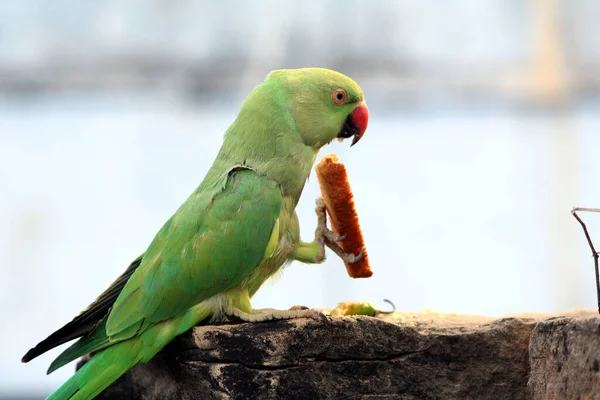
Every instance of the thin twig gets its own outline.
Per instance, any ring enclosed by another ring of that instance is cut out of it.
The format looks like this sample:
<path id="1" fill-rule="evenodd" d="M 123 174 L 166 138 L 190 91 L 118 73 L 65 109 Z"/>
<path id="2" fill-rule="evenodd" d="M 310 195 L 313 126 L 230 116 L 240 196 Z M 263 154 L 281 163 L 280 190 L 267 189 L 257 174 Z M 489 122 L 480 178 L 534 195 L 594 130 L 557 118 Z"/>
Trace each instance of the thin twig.
<path id="1" fill-rule="evenodd" d="M 594 259 L 595 274 L 596 280 L 597 293 L 598 311 L 600 314 L 600 284 L 599 261 L 599 254 L 596 250 L 594 246 L 586 226 L 582 219 L 577 215 L 577 211 L 596 212 L 600 212 L 600 208 L 592 208 L 574 207 L 571 212 L 572 214 L 581 225 L 583 229 L 586 238 Z"/>
<path id="2" fill-rule="evenodd" d="M 390 305 L 391 305 L 392 309 L 391 311 L 383 311 L 379 310 L 378 309 L 377 314 L 392 314 L 396 311 L 396 307 L 391 301 L 387 299 L 384 299 L 382 300 Z"/>
<path id="3" fill-rule="evenodd" d="M 579 207 L 575 207 L 574 209 L 573 207 L 572 213 L 577 212 L 575 211 L 592 212 L 600 212 L 600 208 L 591 208 Z"/>

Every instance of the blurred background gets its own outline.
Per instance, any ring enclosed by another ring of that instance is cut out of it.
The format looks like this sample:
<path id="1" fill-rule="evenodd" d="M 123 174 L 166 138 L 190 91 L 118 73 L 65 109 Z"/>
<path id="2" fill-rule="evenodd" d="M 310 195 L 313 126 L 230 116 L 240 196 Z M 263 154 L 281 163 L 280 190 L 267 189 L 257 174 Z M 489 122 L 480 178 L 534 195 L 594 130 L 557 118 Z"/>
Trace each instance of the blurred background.
<path id="1" fill-rule="evenodd" d="M 44 370 L 60 350 L 54 350 L 25 366 L 18 362 L 25 351 L 80 312 L 147 247 L 157 230 L 201 181 L 244 97 L 272 69 L 317 66 L 333 68 L 354 78 L 363 87 L 371 114 L 368 132 L 356 147 L 334 142 L 321 153 L 336 152 L 348 168 L 375 276 L 365 280 L 350 280 L 341 261 L 331 254 L 324 265 L 291 264 L 276 285 L 268 284 L 255 298 L 253 306 L 286 308 L 298 304 L 314 307 L 334 307 L 340 301 L 366 300 L 384 308 L 383 298 L 391 299 L 400 310 L 423 310 L 494 315 L 522 312 L 551 312 L 596 306 L 593 261 L 580 227 L 570 214 L 572 206 L 600 206 L 598 150 L 600 143 L 600 4 L 597 0 L 309 1 L 255 1 L 129 0 L 93 2 L 17 0 L 0 2 L 0 221 L 0 344 L 0 398 L 42 398 L 73 374 L 73 364 L 47 377 Z M 313 174 L 298 208 L 304 238 L 311 239 L 315 228 L 314 199 L 320 193 Z M 583 215 L 600 246 L 600 215 Z"/>

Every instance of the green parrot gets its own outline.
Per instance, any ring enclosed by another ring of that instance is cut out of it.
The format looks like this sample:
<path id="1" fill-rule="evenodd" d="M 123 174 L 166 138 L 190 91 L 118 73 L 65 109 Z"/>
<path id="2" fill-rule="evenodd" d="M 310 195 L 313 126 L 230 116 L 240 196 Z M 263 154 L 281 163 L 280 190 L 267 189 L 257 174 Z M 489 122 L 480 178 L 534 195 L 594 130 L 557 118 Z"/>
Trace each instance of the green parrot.
<path id="1" fill-rule="evenodd" d="M 222 146 L 212 166 L 198 187 L 158 232 L 144 254 L 135 259 L 123 274 L 85 310 L 70 322 L 27 352 L 21 361 L 27 362 L 52 348 L 76 338 L 80 338 L 53 361 L 48 373 L 86 354 L 94 353 L 90 360 L 48 398 L 53 400 L 66 399 L 92 399 L 128 370 L 151 359 L 174 338 L 202 322 L 217 322 L 229 318 L 255 322 L 279 319 L 304 318 L 324 318 L 315 310 L 295 307 L 289 310 L 252 309 L 250 299 L 267 279 L 277 273 L 286 262 L 321 263 L 325 257 L 325 246 L 331 248 L 347 262 L 356 262 L 363 255 L 345 254 L 335 243 L 343 238 L 326 228 L 324 203 L 317 198 L 317 227 L 313 242 L 300 241 L 299 224 L 295 209 L 320 148 L 334 139 L 353 138 L 352 146 L 361 139 L 368 125 L 368 110 L 362 90 L 353 80 L 335 71 L 319 68 L 272 71 L 246 98 L 238 115 L 225 133 Z"/>

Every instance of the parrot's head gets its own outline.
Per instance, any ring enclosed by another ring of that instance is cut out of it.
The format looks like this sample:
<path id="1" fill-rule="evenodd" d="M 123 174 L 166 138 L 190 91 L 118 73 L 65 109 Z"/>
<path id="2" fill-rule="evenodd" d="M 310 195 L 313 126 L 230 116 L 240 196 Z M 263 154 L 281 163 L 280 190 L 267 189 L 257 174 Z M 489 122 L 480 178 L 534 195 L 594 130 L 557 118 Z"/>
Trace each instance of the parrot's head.
<path id="1" fill-rule="evenodd" d="M 344 140 L 352 137 L 352 145 L 356 144 L 365 133 L 368 123 L 368 109 L 361 89 L 356 82 L 342 74 L 331 70 L 320 68 L 305 68 L 290 70 L 277 70 L 270 73 L 267 77 L 266 82 L 273 81 L 277 84 L 289 109 L 297 129 L 300 133 L 305 144 L 313 147 L 317 150 L 334 139 Z"/>

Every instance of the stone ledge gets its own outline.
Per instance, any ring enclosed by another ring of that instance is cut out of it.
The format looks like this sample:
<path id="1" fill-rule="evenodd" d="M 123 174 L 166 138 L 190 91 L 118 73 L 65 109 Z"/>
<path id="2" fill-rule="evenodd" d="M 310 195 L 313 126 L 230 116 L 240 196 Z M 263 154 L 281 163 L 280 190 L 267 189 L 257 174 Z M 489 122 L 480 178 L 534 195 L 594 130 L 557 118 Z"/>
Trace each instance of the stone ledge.
<path id="1" fill-rule="evenodd" d="M 600 399 L 600 319 L 597 314 L 592 316 L 550 318 L 538 323 L 533 331 L 529 348 L 531 368 L 529 387 L 534 399 L 579 399 L 583 400 Z"/>
<path id="2" fill-rule="evenodd" d="M 132 370 L 101 394 L 102 399 L 134 398 L 153 399 L 467 399 L 600 399 L 598 360 L 600 356 L 600 319 L 594 311 L 577 311 L 560 318 L 547 315 L 521 315 L 498 319 L 484 317 L 430 313 L 396 313 L 380 317 L 333 317 L 329 325 L 305 319 L 265 323 L 200 326 L 179 337 L 151 361 Z"/>

